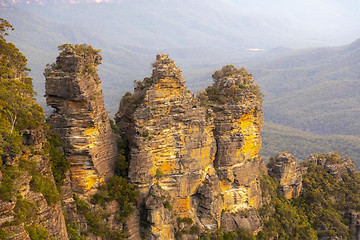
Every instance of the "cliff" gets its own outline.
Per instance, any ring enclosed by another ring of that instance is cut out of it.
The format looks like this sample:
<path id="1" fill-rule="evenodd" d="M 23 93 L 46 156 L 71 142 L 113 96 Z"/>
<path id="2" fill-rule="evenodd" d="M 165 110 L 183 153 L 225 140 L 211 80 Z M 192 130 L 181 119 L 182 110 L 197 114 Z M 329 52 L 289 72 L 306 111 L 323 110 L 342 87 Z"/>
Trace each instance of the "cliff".
<path id="1" fill-rule="evenodd" d="M 216 230 L 221 226 L 222 221 L 226 221 L 241 210 L 255 209 L 261 206 L 261 193 L 259 183 L 260 173 L 264 166 L 258 155 L 261 144 L 260 135 L 262 124 L 261 101 L 260 95 L 249 74 L 244 77 L 243 70 L 231 69 L 235 74 L 226 73 L 215 80 L 213 89 L 222 89 L 225 85 L 227 95 L 231 95 L 230 91 L 235 91 L 234 98 L 225 103 L 213 101 L 209 90 L 204 97 L 195 98 L 191 92 L 187 90 L 180 70 L 166 54 L 158 54 L 153 65 L 154 69 L 151 77 L 137 83 L 133 94 L 128 93 L 122 98 L 118 112 L 115 117 L 116 123 L 129 142 L 129 179 L 140 188 L 139 208 L 141 214 L 151 227 L 142 229 L 149 239 L 173 239 L 179 235 L 189 235 L 191 229 Z M 251 226 L 256 230 L 259 226 L 259 220 L 256 226 Z M 243 90 L 235 84 L 243 84 Z M 222 214 L 223 210 L 230 214 Z M 189 219 L 186 223 L 182 219 Z"/>
<path id="2" fill-rule="evenodd" d="M 260 171 L 266 173 L 266 168 L 263 162 L 259 157 L 259 153 L 261 146 L 261 140 L 260 133 L 263 126 L 263 117 L 261 108 L 262 104 L 262 96 L 258 86 L 253 84 L 253 77 L 244 68 L 238 69 L 231 65 L 228 65 L 213 74 L 214 84 L 205 90 L 205 96 L 200 96 L 203 104 L 207 105 L 212 109 L 214 117 L 214 135 L 217 145 L 216 157 L 214 163 L 219 173 L 221 189 L 224 196 L 224 200 L 225 208 L 230 212 L 234 212 L 251 207 L 258 209 L 261 205 L 261 192 L 259 184 Z"/>
<path id="3" fill-rule="evenodd" d="M 55 183 L 53 168 L 54 159 L 52 154 L 53 146 L 47 139 L 46 125 L 44 123 L 44 114 L 42 108 L 36 104 L 34 97 L 35 93 L 32 86 L 32 80 L 28 75 L 27 61 L 24 55 L 11 43 L 5 39 L 7 32 L 13 30 L 12 26 L 5 20 L 0 17 L 0 147 L 0 239 L 47 239 L 51 238 L 68 239 L 64 216 L 63 216 L 59 199 L 59 195 Z"/>
<path id="4" fill-rule="evenodd" d="M 48 122 L 59 136 L 65 151 L 65 157 L 71 161 L 71 182 L 72 190 L 76 192 L 83 193 L 92 192 L 98 188 L 104 180 L 108 179 L 114 175 L 114 163 L 118 153 L 117 148 L 117 137 L 112 133 L 108 117 L 104 105 L 101 87 L 101 81 L 97 73 L 97 65 L 101 63 L 101 57 L 98 53 L 98 51 L 87 45 L 64 45 L 60 47 L 61 52 L 55 64 L 48 66 L 44 73 L 46 77 L 46 96 L 47 104 L 55 109 L 48 119 Z"/>
<path id="5" fill-rule="evenodd" d="M 1 166 L 4 177 L 0 183 L 0 190 L 1 194 L 0 201 L 0 224 L 4 239 L 32 239 L 36 236 L 61 239 L 68 239 L 68 236 L 64 218 L 59 200 L 59 195 L 56 189 L 53 173 L 50 162 L 49 154 L 44 154 L 48 145 L 43 131 L 40 127 L 39 129 L 23 131 L 23 144 L 22 151 L 14 161 L 10 162 L 4 162 L 5 165 Z"/>

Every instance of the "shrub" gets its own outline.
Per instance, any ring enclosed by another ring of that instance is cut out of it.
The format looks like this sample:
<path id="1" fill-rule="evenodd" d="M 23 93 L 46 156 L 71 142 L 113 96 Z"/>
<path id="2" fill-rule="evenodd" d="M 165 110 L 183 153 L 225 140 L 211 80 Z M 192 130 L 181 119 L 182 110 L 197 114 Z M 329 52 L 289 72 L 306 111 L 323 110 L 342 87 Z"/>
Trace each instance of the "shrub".
<path id="1" fill-rule="evenodd" d="M 50 162 L 55 182 L 58 189 L 59 190 L 61 189 L 60 188 L 63 184 L 64 180 L 66 177 L 65 173 L 70 169 L 70 161 L 66 159 L 62 152 L 58 148 L 62 146 L 59 139 L 55 132 L 51 131 L 53 130 L 48 130 L 46 133 L 46 137 L 49 144 L 49 150 Z"/>
<path id="2" fill-rule="evenodd" d="M 16 220 L 29 223 L 30 222 L 36 218 L 37 210 L 37 206 L 36 208 L 35 204 L 31 203 L 24 199 L 23 198 L 20 194 L 17 198 L 16 204 L 14 209 Z"/>
<path id="3" fill-rule="evenodd" d="M 22 178 L 21 177 L 24 173 L 24 172 L 13 166 L 8 166 L 4 165 L 0 167 L 3 177 L 3 179 L 0 185 L 0 199 L 6 201 L 10 201 L 14 195 L 15 192 L 17 192 L 19 185 L 18 181 Z"/>
<path id="4" fill-rule="evenodd" d="M 189 232 L 190 234 L 194 234 L 198 235 L 200 232 L 200 228 L 198 226 L 194 225 L 192 226 L 191 227 Z"/>
<path id="5" fill-rule="evenodd" d="M 31 240 L 48 240 L 49 238 L 49 234 L 47 230 L 44 227 L 40 226 L 33 224 L 35 225 L 25 226 L 25 230 L 27 231 L 29 235 Z"/>
<path id="6" fill-rule="evenodd" d="M 172 211 L 173 210 L 173 206 L 171 204 L 167 199 L 163 204 L 165 208 L 166 208 L 170 211 Z"/>
<path id="7" fill-rule="evenodd" d="M 109 182 L 107 186 L 108 192 L 111 200 L 116 200 L 119 204 L 119 214 L 118 219 L 120 222 L 124 222 L 133 211 L 134 209 L 133 205 L 136 203 L 137 195 L 138 197 L 139 192 L 135 190 L 135 186 L 129 183 L 128 183 L 127 179 L 122 177 L 116 176 L 114 176 Z"/>
<path id="8" fill-rule="evenodd" d="M 128 171 L 128 163 L 125 156 L 125 150 L 123 149 L 122 148 L 116 162 L 115 163 L 115 173 L 117 176 L 126 177 L 127 177 Z"/>
<path id="9" fill-rule="evenodd" d="M 30 182 L 30 186 L 31 190 L 39 192 L 41 192 L 45 198 L 48 204 L 48 205 L 52 205 L 56 203 L 59 199 L 59 194 L 56 188 L 52 182 L 41 175 L 33 175 L 33 176 Z"/>
<path id="10" fill-rule="evenodd" d="M 178 224 L 183 223 L 187 223 L 185 224 L 192 225 L 193 223 L 193 222 L 192 218 L 186 217 L 183 218 L 179 217 L 177 219 Z"/>

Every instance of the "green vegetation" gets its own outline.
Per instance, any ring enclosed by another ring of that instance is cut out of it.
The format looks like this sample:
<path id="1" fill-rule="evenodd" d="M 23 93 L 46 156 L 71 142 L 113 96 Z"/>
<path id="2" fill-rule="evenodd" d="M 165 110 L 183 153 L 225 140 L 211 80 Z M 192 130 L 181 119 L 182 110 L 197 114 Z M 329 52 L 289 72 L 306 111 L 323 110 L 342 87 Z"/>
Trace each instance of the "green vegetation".
<path id="1" fill-rule="evenodd" d="M 342 237 L 343 239 L 350 238 L 351 234 L 355 229 L 350 229 L 351 217 L 351 212 L 360 210 L 360 202 L 359 198 L 360 190 L 360 176 L 358 172 L 350 175 L 346 174 L 342 175 L 341 179 L 339 180 L 330 175 L 324 168 L 310 163 L 304 163 L 308 168 L 308 173 L 303 177 L 304 191 L 299 198 L 293 201 L 294 206 L 301 212 L 308 216 L 309 222 L 314 229 L 316 230 L 319 237 Z M 325 158 L 330 164 L 336 162 L 338 163 L 342 161 L 339 154 L 332 154 L 330 155 L 319 155 L 318 158 Z"/>
<path id="2" fill-rule="evenodd" d="M 126 159 L 126 155 L 128 151 L 127 141 L 122 138 L 119 142 L 120 153 L 118 159 L 115 164 L 115 176 L 112 178 L 105 184 L 93 195 L 91 197 L 90 201 L 91 205 L 85 200 L 80 198 L 76 195 L 73 196 L 77 207 L 77 213 L 84 216 L 90 232 L 95 235 L 103 237 L 105 239 L 126 239 L 126 234 L 125 230 L 111 230 L 107 223 L 107 219 L 111 216 L 102 209 L 105 209 L 108 202 L 116 200 L 118 202 L 119 208 L 115 214 L 115 218 L 118 224 L 122 225 L 134 210 L 134 205 L 136 204 L 136 200 L 139 193 L 135 188 L 135 186 L 129 183 L 127 179 L 128 167 L 128 163 Z M 76 222 L 71 222 L 67 221 L 67 228 L 71 239 L 80 239 L 87 234 L 87 231 L 82 231 Z"/>
<path id="3" fill-rule="evenodd" d="M 19 132 L 24 129 L 33 129 L 38 127 L 43 123 L 44 115 L 41 107 L 35 103 L 34 97 L 35 93 L 32 87 L 32 79 L 28 75 L 27 61 L 23 54 L 11 43 L 6 41 L 5 36 L 8 35 L 8 30 L 13 30 L 12 26 L 5 20 L 0 18 L 0 104 L 0 155 L 2 156 L 6 155 L 13 157 L 20 152 L 21 144 L 21 137 L 19 136 Z"/>
<path id="4" fill-rule="evenodd" d="M 214 103 L 223 104 L 230 103 L 235 104 L 243 100 L 245 95 L 249 96 L 254 95 L 257 99 L 261 101 L 263 96 L 258 85 L 253 85 L 253 79 L 251 74 L 244 68 L 238 69 L 231 65 L 225 65 L 221 70 L 217 71 L 212 75 L 213 79 L 213 85 L 208 87 L 203 91 L 198 92 L 197 97 L 200 101 L 203 106 L 209 106 L 209 101 Z"/>
<path id="5" fill-rule="evenodd" d="M 137 108 L 143 101 L 144 96 L 139 93 L 136 93 L 132 94 L 129 92 L 127 92 L 121 99 L 120 104 L 120 108 L 121 108 L 125 109 L 123 110 L 125 114 L 124 115 L 128 117 L 130 117 L 130 115 L 134 113 Z"/>
<path id="6" fill-rule="evenodd" d="M 105 239 L 125 239 L 126 236 L 124 232 L 110 230 L 108 225 L 106 223 L 106 219 L 110 216 L 100 208 L 91 209 L 89 205 L 86 200 L 79 198 L 75 193 L 74 198 L 76 205 L 77 213 L 84 216 L 90 232 L 97 236 L 103 237 Z M 73 228 L 72 234 L 74 238 L 79 237 L 76 230 Z M 86 232 L 82 232 L 81 235 L 86 235 Z M 70 228 L 72 227 L 67 227 Z"/>
<path id="7" fill-rule="evenodd" d="M 64 180 L 66 177 L 65 173 L 70 169 L 70 161 L 66 159 L 61 148 L 61 144 L 56 133 L 51 130 L 47 130 L 46 134 L 47 140 L 46 146 L 43 148 L 45 148 L 45 152 L 48 152 L 50 157 L 50 162 L 54 179 L 58 190 L 60 193 L 60 189 L 63 184 Z"/>
<path id="8" fill-rule="evenodd" d="M 248 230 L 244 229 L 228 232 L 224 232 L 220 229 L 212 233 L 205 232 L 201 234 L 200 239 L 228 240 L 247 239 L 311 239 L 338 237 L 342 239 L 351 239 L 355 232 L 354 217 L 352 214 L 360 210 L 360 173 L 356 172 L 343 174 L 340 179 L 333 177 L 324 167 L 305 161 L 302 166 L 308 168 L 307 172 L 303 177 L 303 189 L 300 196 L 296 199 L 287 200 L 279 193 L 279 181 L 268 176 L 263 176 L 261 180 L 262 197 L 265 201 L 263 206 L 259 211 L 263 224 L 261 231 L 254 235 Z M 322 159 L 328 164 L 341 164 L 348 159 L 342 159 L 339 153 L 314 155 L 317 159 Z"/>
<path id="9" fill-rule="evenodd" d="M 8 233 L 3 229 L 0 229 L 0 239 L 3 240 L 7 240 L 9 237 Z"/>
<path id="10" fill-rule="evenodd" d="M 3 177 L 3 179 L 0 185 L 0 199 L 4 201 L 10 201 L 13 197 L 15 193 L 19 190 L 20 186 L 21 176 L 23 176 L 24 172 L 24 171 L 12 166 L 7 166 L 3 165 L 0 167 Z M 1 165 L 1 160 L 0 163 Z"/>
<path id="11" fill-rule="evenodd" d="M 54 138 L 49 138 L 49 141 L 45 143 L 43 150 L 37 150 L 30 146 L 24 146 L 21 131 L 28 129 L 43 129 L 47 127 L 44 121 L 44 114 L 42 108 L 35 103 L 35 93 L 32 86 L 32 80 L 28 75 L 27 61 L 23 54 L 11 43 L 6 41 L 5 36 L 8 35 L 8 30 L 14 30 L 6 20 L 0 18 L 0 159 L 0 168 L 3 178 L 0 185 L 0 199 L 3 201 L 15 201 L 14 213 L 15 219 L 10 222 L 3 223 L 2 226 L 22 225 L 23 224 L 31 239 L 49 239 L 49 234 L 43 226 L 39 226 L 35 223 L 37 219 L 39 205 L 24 198 L 18 191 L 30 180 L 30 190 L 42 193 L 49 205 L 55 204 L 59 199 L 59 194 L 50 176 L 46 176 L 44 169 L 42 157 L 46 157 L 49 153 L 52 162 L 55 175 L 55 179 L 62 180 L 63 170 L 61 166 L 64 161 L 62 154 L 55 150 L 60 144 L 54 144 Z M 13 233 L 8 232 L 0 231 L 0 239 L 6 238 Z"/>
<path id="12" fill-rule="evenodd" d="M 41 192 L 44 196 L 48 204 L 48 205 L 52 205 L 59 201 L 59 194 L 53 183 L 51 181 L 40 175 L 33 175 L 32 180 L 31 178 L 30 184 L 31 190 L 39 192 Z"/>
<path id="13" fill-rule="evenodd" d="M 48 240 L 49 238 L 49 234 L 47 230 L 44 227 L 40 226 L 33 224 L 35 225 L 25 226 L 25 230 L 27 231 L 29 235 L 31 240 Z"/>
<path id="14" fill-rule="evenodd" d="M 30 183 L 30 189 L 37 192 L 41 192 L 45 198 L 48 204 L 48 205 L 52 205 L 56 203 L 59 199 L 59 193 L 55 187 L 52 181 L 44 177 L 39 170 L 36 162 L 25 159 L 21 159 L 19 163 L 19 167 L 25 171 L 25 170 L 29 172 L 32 176 Z"/>
<path id="15" fill-rule="evenodd" d="M 165 202 L 163 202 L 163 206 L 169 210 L 170 211 L 174 210 L 173 209 L 173 206 L 171 204 L 169 200 L 165 200 Z"/>
<path id="16" fill-rule="evenodd" d="M 125 239 L 126 235 L 125 231 L 118 231 L 110 230 L 108 225 L 106 224 L 106 220 L 109 216 L 103 209 L 105 208 L 107 202 L 115 200 L 119 203 L 119 208 L 116 213 L 115 217 L 119 224 L 124 223 L 134 209 L 133 205 L 135 204 L 138 193 L 133 185 L 129 184 L 126 178 L 115 176 L 95 194 L 91 197 L 92 208 L 85 200 L 80 198 L 76 195 L 73 196 L 77 207 L 77 213 L 84 216 L 89 227 L 89 231 L 95 235 L 103 237 L 106 239 Z M 77 228 L 74 223 L 66 223 L 74 238 L 84 235 L 87 232 L 82 232 L 78 235 Z M 102 207 L 97 207 L 98 204 Z"/>
<path id="17" fill-rule="evenodd" d="M 126 92 L 124 96 L 121 98 L 120 103 L 120 107 L 118 108 L 122 109 L 123 115 L 126 117 L 130 117 L 130 115 L 134 113 L 138 106 L 143 102 L 145 95 L 144 91 L 145 91 L 153 84 L 153 80 L 152 76 L 150 77 L 146 77 L 141 81 L 134 80 L 135 89 L 134 93 Z"/>
<path id="18" fill-rule="evenodd" d="M 360 190 L 360 176 L 358 172 L 351 174 L 343 174 L 340 180 L 332 176 L 324 167 L 318 166 L 308 162 L 303 162 L 302 165 L 307 167 L 307 172 L 303 177 L 303 191 L 298 199 L 287 200 L 280 196 L 277 191 L 278 183 L 267 175 L 261 181 L 263 196 L 271 196 L 271 201 L 262 208 L 260 212 L 264 222 L 264 229 L 257 234 L 257 239 L 268 239 L 272 237 L 277 237 L 281 239 L 311 239 L 336 237 L 340 237 L 344 239 L 349 239 L 353 233 L 354 229 L 350 228 L 351 218 L 351 212 L 360 210 L 360 202 L 359 198 Z M 338 153 L 332 154 L 320 154 L 315 156 L 319 159 L 325 159 L 328 164 L 340 164 L 344 161 Z"/>
<path id="19" fill-rule="evenodd" d="M 18 198 L 17 199 L 16 204 L 14 210 L 16 219 L 15 221 L 20 223 L 21 222 L 25 222 L 29 223 L 36 218 L 36 215 L 38 210 L 36 205 L 27 201 L 20 195 L 16 197 Z"/>
<path id="20" fill-rule="evenodd" d="M 257 239 L 269 239 L 273 238 L 284 239 L 317 239 L 316 233 L 309 223 L 306 215 L 299 213 L 297 209 L 293 206 L 291 202 L 280 195 L 277 190 L 278 188 L 278 182 L 270 177 L 265 175 L 261 181 L 261 186 L 263 194 L 263 197 L 271 196 L 271 200 L 268 204 L 267 202 L 260 211 L 260 215 L 264 223 L 264 228 L 257 234 Z"/>
<path id="21" fill-rule="evenodd" d="M 178 224 L 184 223 L 189 225 L 193 224 L 193 222 L 192 218 L 186 217 L 183 218 L 179 217 L 177 219 Z"/>
<path id="22" fill-rule="evenodd" d="M 82 56 L 96 55 L 96 54 L 100 53 L 101 50 L 97 49 L 94 49 L 91 45 L 87 44 L 65 44 L 58 46 L 58 50 L 62 52 L 59 54 L 66 53 L 65 50 L 69 49 L 73 50 L 77 55 Z"/>

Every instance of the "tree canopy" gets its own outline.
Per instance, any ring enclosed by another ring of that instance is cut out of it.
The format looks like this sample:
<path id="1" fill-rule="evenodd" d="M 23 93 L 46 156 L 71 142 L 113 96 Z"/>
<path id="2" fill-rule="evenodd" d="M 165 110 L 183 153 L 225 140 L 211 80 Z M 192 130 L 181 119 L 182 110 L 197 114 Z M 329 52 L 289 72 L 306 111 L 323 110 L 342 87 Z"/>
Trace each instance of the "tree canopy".
<path id="1" fill-rule="evenodd" d="M 28 75 L 27 60 L 25 57 L 13 43 L 8 42 L 5 38 L 8 34 L 8 30 L 15 30 L 10 23 L 0 17 L 0 154 L 8 154 L 12 155 L 17 153 L 18 147 L 21 143 L 19 136 L 20 131 L 24 129 L 32 129 L 38 127 L 43 123 L 44 117 L 43 110 L 35 101 L 34 95 L 36 94 L 33 89 L 32 80 Z"/>

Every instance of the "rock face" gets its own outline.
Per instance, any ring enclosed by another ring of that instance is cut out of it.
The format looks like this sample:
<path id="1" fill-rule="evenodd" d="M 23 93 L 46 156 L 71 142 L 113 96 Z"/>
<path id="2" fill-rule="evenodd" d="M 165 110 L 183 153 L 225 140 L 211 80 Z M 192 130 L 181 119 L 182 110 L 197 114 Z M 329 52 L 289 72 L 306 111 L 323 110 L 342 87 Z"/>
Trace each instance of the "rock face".
<path id="1" fill-rule="evenodd" d="M 103 98 L 101 87 L 101 81 L 96 72 L 97 66 L 101 61 L 101 57 L 97 52 L 89 46 L 77 45 L 78 46 L 65 45 L 56 62 L 45 70 L 46 82 L 46 94 L 47 104 L 55 109 L 48 120 L 55 132 L 57 132 L 64 147 L 65 155 L 71 162 L 71 180 L 72 190 L 81 193 L 85 193 L 92 189 L 96 189 L 102 181 L 110 178 L 113 174 L 113 170 L 114 162 L 118 153 L 117 148 L 117 139 L 111 130 L 107 113 L 104 107 Z"/>
<path id="2" fill-rule="evenodd" d="M 190 229 L 208 229 L 215 230 L 221 226 L 223 210 L 234 214 L 242 210 L 256 209 L 261 206 L 261 194 L 259 182 L 260 171 L 266 172 L 264 164 L 258 157 L 261 144 L 260 133 L 262 126 L 261 96 L 250 75 L 233 67 L 228 70 L 224 69 L 216 73 L 214 86 L 196 98 L 186 89 L 181 71 L 166 54 L 158 54 L 155 61 L 152 76 L 137 83 L 133 94 L 128 93 L 122 98 L 118 112 L 115 117 L 116 123 L 128 140 L 130 151 L 129 179 L 140 188 L 139 208 L 150 227 L 146 229 L 147 239 L 173 239 L 181 233 L 191 233 Z M 182 238 L 191 239 L 197 235 L 185 234 Z M 229 101 L 219 102 L 216 97 Z M 184 224 L 181 219 L 191 219 Z M 217 96 L 211 96 L 214 91 Z M 219 89 L 226 89 L 222 93 Z M 233 218 L 228 217 L 228 222 Z M 176 224 L 176 216 L 179 217 Z"/>
<path id="3" fill-rule="evenodd" d="M 20 153 L 21 157 L 15 161 L 10 170 L 5 171 L 15 171 L 15 179 L 12 184 L 13 194 L 10 201 L 0 200 L 0 229 L 4 230 L 7 234 L 7 239 L 30 239 L 29 234 L 25 231 L 24 222 L 27 227 L 43 227 L 48 233 L 50 238 L 60 239 L 64 240 L 68 239 L 65 221 L 59 201 L 49 203 L 41 192 L 35 191 L 36 187 L 30 185 L 33 178 L 41 178 L 48 183 L 47 187 L 56 188 L 55 183 L 50 165 L 49 155 L 42 154 L 45 138 L 42 129 L 28 130 L 24 131 L 23 139 L 24 149 L 22 153 Z M 18 222 L 23 222 L 20 226 Z"/>
<path id="4" fill-rule="evenodd" d="M 261 193 L 259 179 L 260 171 L 266 172 L 266 168 L 263 162 L 259 157 L 259 153 L 261 146 L 261 140 L 260 133 L 263 126 L 263 117 L 261 108 L 262 104 L 262 97 L 257 85 L 253 85 L 253 77 L 244 69 L 238 69 L 230 65 L 228 65 L 213 74 L 214 84 L 206 89 L 206 95 L 209 101 L 214 114 L 214 135 L 217 145 L 217 151 L 214 163 L 219 173 L 221 189 L 225 199 L 224 203 L 227 210 L 234 212 L 251 207 L 257 208 L 261 206 Z"/>
<path id="5" fill-rule="evenodd" d="M 174 239 L 173 224 L 169 224 L 170 218 L 165 216 L 164 209 L 160 208 L 153 209 L 152 204 L 153 200 L 149 190 L 155 183 L 169 194 L 168 203 L 180 217 L 195 217 L 197 213 L 193 208 L 196 192 L 207 176 L 215 174 L 212 162 L 215 156 L 216 146 L 212 131 L 213 127 L 211 119 L 206 120 L 207 110 L 199 105 L 193 95 L 186 89 L 181 71 L 165 53 L 157 56 L 152 76 L 139 83 L 133 95 L 126 94 L 120 105 L 120 109 L 115 118 L 118 126 L 126 135 L 129 142 L 130 152 L 129 179 L 140 187 L 141 194 L 140 198 L 146 206 L 148 219 L 152 224 L 151 234 L 157 239 Z"/>
<path id="6" fill-rule="evenodd" d="M 302 187 L 302 171 L 301 167 L 297 164 L 296 160 L 290 153 L 282 152 L 273 158 L 270 162 L 268 166 L 269 175 L 276 178 L 280 181 L 280 190 L 283 196 L 288 199 L 295 198 L 299 197 Z"/>

